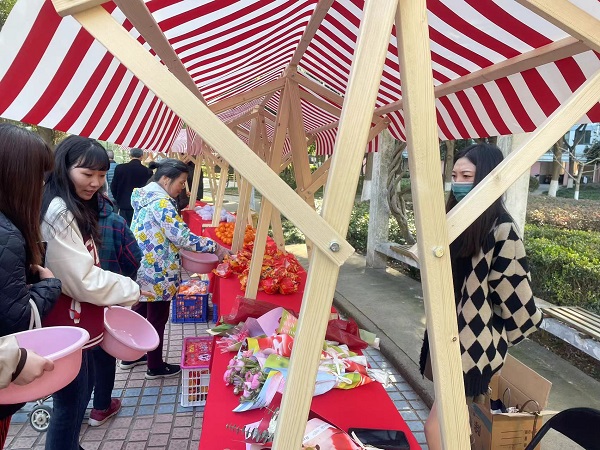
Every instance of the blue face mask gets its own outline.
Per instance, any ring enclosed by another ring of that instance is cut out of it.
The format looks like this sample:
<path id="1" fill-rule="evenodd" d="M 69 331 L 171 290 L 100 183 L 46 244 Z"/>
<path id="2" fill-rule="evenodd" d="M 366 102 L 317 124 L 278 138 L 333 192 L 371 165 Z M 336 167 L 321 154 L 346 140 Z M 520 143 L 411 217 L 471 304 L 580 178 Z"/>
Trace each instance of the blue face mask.
<path id="1" fill-rule="evenodd" d="M 452 192 L 457 201 L 461 200 L 472 190 L 473 186 L 473 182 L 451 182 L 451 188 Z"/>

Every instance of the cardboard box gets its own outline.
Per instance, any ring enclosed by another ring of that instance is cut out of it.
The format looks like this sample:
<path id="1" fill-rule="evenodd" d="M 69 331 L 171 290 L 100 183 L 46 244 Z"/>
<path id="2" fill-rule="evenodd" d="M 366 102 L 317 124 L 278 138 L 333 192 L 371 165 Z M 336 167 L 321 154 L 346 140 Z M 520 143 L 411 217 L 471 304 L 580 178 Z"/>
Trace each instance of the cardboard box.
<path id="1" fill-rule="evenodd" d="M 547 380 L 531 369 L 508 354 L 505 364 L 499 373 L 495 374 L 490 383 L 491 393 L 486 400 L 486 406 L 474 404 L 469 408 L 474 442 L 471 449 L 480 450 L 523 450 L 543 424 L 545 417 L 556 413 L 552 411 L 546 411 L 549 395 L 552 384 Z M 511 406 L 522 408 L 524 404 L 530 400 L 535 400 L 526 405 L 524 409 L 530 412 L 514 413 L 492 413 L 489 407 L 490 399 L 499 399 Z M 538 411 L 539 404 L 539 415 L 532 414 L 531 412 Z"/>

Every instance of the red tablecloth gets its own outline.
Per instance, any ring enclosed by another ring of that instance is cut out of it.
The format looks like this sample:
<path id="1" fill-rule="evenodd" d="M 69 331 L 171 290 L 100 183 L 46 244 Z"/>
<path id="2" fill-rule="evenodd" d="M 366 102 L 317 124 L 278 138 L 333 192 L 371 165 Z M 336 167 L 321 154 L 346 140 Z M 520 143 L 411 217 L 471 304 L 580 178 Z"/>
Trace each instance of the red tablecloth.
<path id="1" fill-rule="evenodd" d="M 419 445 L 381 384 L 375 382 L 350 390 L 334 389 L 312 400 L 311 411 L 324 420 L 346 431 L 353 427 L 377 428 L 404 431 L 413 450 L 420 449 Z M 240 450 L 245 448 L 240 435 L 228 430 L 226 424 L 241 426 L 260 420 L 266 412 L 260 409 L 239 413 L 231 412 L 239 403 L 239 398 L 233 394 L 233 387 L 224 385 L 223 376 L 227 365 L 234 353 L 221 353 L 217 348 L 213 353 L 212 370 L 206 406 L 204 413 L 199 450 L 212 450 L 223 449 Z"/>
<path id="2" fill-rule="evenodd" d="M 235 274 L 227 278 L 222 278 L 215 276 L 213 284 L 213 302 L 218 305 L 219 316 L 228 315 L 231 311 L 237 296 L 244 295 L 244 291 L 241 289 L 239 280 Z M 307 273 L 302 270 L 299 274 L 299 290 L 295 293 L 286 295 L 274 294 L 267 294 L 263 291 L 258 291 L 256 296 L 257 300 L 275 304 L 283 307 L 297 314 L 299 313 L 307 277 Z"/>
<path id="3" fill-rule="evenodd" d="M 375 382 L 348 391 L 335 389 L 313 399 L 310 412 L 346 431 L 353 427 L 359 427 L 403 430 L 407 436 L 412 450 L 421 448 L 398 412 L 388 394 L 380 383 Z M 204 414 L 200 446 L 200 450 L 207 450 L 227 448 L 233 450 L 245 448 L 240 436 L 226 428 L 227 424 L 242 426 L 259 420 L 264 415 L 264 410 L 255 410 L 242 413 L 235 413 L 231 411 L 240 401 L 233 393 L 231 386 L 226 386 L 223 380 L 223 375 L 234 353 L 222 353 L 214 346 L 209 392 Z M 226 279 L 214 277 L 214 285 L 213 298 L 219 306 L 219 314 L 229 314 L 237 295 L 244 295 L 236 275 Z M 258 291 L 257 299 L 298 312 L 302 301 L 303 288 L 296 293 L 289 295 L 270 295 Z M 307 274 L 303 271 L 301 275 L 301 286 L 305 287 Z"/>

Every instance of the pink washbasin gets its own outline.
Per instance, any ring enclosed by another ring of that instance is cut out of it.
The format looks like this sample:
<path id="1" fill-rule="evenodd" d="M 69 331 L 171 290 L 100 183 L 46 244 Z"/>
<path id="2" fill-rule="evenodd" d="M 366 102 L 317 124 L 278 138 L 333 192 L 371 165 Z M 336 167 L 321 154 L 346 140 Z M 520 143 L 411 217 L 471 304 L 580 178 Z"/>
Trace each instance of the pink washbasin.
<path id="1" fill-rule="evenodd" d="M 58 326 L 29 330 L 14 334 L 20 347 L 30 350 L 53 361 L 55 369 L 44 373 L 41 377 L 26 385 L 20 386 L 12 383 L 4 389 L 0 389 L 0 404 L 11 404 L 32 401 L 43 398 L 59 390 L 71 382 L 81 370 L 82 348 L 89 340 L 89 333 L 82 328 L 63 326 Z"/>
<path id="2" fill-rule="evenodd" d="M 183 268 L 190 272 L 202 274 L 210 273 L 218 264 L 219 260 L 215 254 L 190 251 L 186 250 L 180 250 L 181 263 Z"/>
<path id="3" fill-rule="evenodd" d="M 121 360 L 132 361 L 138 359 L 148 352 L 157 348 L 159 342 L 159 338 L 157 333 L 153 326 L 143 317 L 130 309 L 117 306 L 113 306 L 105 309 L 104 323 L 105 329 L 104 337 L 101 346 L 105 351 L 116 358 Z"/>

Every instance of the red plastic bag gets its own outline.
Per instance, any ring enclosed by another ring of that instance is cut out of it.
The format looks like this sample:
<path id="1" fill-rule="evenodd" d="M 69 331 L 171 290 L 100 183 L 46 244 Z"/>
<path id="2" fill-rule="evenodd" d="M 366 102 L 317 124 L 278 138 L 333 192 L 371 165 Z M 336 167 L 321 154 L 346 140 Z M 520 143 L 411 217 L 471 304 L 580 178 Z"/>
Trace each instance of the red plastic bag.
<path id="1" fill-rule="evenodd" d="M 359 327 L 353 319 L 345 320 L 339 319 L 329 320 L 325 338 L 328 340 L 336 341 L 342 344 L 347 344 L 350 349 L 364 349 L 368 347 L 368 344 L 359 337 Z"/>
<path id="2" fill-rule="evenodd" d="M 236 325 L 250 317 L 254 318 L 258 318 L 267 312 L 277 307 L 277 305 L 257 300 L 244 297 L 240 295 L 236 297 L 233 307 L 229 315 L 223 318 L 223 322 L 230 324 Z"/>

